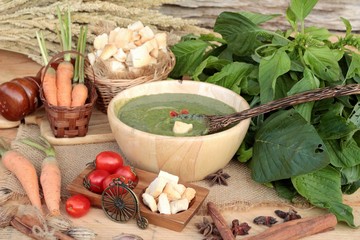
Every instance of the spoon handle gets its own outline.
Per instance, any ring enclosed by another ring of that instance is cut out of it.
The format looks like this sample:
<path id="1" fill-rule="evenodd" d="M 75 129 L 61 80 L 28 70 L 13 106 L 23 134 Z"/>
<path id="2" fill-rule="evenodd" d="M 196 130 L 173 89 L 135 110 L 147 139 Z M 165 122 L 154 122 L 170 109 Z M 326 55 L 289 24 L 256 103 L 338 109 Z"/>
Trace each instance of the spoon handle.
<path id="1" fill-rule="evenodd" d="M 228 115 L 218 116 L 209 116 L 211 128 L 223 128 L 240 121 L 249 118 L 253 117 L 276 110 L 290 106 L 297 105 L 303 103 L 321 100 L 333 97 L 344 96 L 356 94 L 360 94 L 360 84 L 349 84 L 345 85 L 337 85 L 339 86 L 321 88 L 308 91 L 278 99 L 256 107 L 232 114 Z"/>

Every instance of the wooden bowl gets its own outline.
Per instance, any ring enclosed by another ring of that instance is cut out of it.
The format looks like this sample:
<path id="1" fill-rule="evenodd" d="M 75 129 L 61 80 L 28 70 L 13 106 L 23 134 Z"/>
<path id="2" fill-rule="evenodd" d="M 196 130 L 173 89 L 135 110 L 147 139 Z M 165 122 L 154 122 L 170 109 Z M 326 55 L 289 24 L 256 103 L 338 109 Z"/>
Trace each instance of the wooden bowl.
<path id="1" fill-rule="evenodd" d="M 250 123 L 250 119 L 244 120 L 231 128 L 224 131 L 209 135 L 190 137 L 177 137 L 157 135 L 141 131 L 128 126 L 119 120 L 117 116 L 120 108 L 131 98 L 147 95 L 165 93 L 182 93 L 197 94 L 217 99 L 235 108 L 236 111 L 241 111 L 249 108 L 248 103 L 241 96 L 230 90 L 213 84 L 195 81 L 188 81 L 167 80 L 163 81 L 147 83 L 129 88 L 117 94 L 109 103 L 107 114 L 111 129 L 120 148 L 129 162 L 137 168 L 152 172 L 157 173 L 161 170 L 174 174 L 180 177 L 181 181 L 194 181 L 201 180 L 209 174 L 213 173 L 220 169 L 225 167 L 234 156 L 244 138 Z"/>

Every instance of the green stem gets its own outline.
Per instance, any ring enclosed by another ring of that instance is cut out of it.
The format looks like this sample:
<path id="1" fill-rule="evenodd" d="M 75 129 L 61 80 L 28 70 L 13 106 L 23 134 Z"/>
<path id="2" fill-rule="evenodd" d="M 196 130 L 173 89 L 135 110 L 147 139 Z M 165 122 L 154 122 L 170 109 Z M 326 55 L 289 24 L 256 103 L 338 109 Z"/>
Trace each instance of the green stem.
<path id="1" fill-rule="evenodd" d="M 45 138 L 41 137 L 39 138 L 43 141 L 43 145 L 41 145 L 29 139 L 22 139 L 21 142 L 28 145 L 33 147 L 44 152 L 45 153 L 47 157 L 55 157 L 55 149 L 51 145 Z"/>
<path id="2" fill-rule="evenodd" d="M 44 65 L 45 67 L 48 63 L 48 54 L 44 38 L 42 32 L 37 31 L 36 34 L 37 39 L 41 54 L 41 55 L 43 59 Z"/>
<path id="3" fill-rule="evenodd" d="M 75 62 L 74 82 L 84 83 L 85 76 L 84 71 L 85 63 L 84 65 L 85 59 L 81 55 L 77 55 Z M 87 27 L 88 26 L 83 27 L 83 25 L 80 29 L 80 33 L 78 39 L 77 47 L 77 51 L 81 54 L 85 56 L 86 47 Z"/>
<path id="4" fill-rule="evenodd" d="M 63 51 L 66 51 L 71 50 L 72 41 L 71 24 L 71 17 L 69 9 L 67 10 L 66 15 L 64 18 L 62 15 L 59 7 L 57 7 L 57 14 L 59 22 L 60 33 L 59 33 L 61 45 L 62 45 Z M 65 54 L 64 56 L 64 60 L 67 61 L 71 61 L 71 54 Z"/>

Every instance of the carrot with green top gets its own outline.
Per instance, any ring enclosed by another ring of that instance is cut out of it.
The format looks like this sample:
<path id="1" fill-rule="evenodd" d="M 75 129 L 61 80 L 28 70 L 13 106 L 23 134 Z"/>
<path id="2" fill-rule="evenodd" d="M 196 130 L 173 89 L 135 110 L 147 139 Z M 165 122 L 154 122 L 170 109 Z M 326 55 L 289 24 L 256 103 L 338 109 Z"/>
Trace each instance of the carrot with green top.
<path id="1" fill-rule="evenodd" d="M 72 98 L 71 107 L 76 107 L 84 105 L 88 96 L 88 89 L 84 83 L 85 77 L 84 70 L 85 66 L 84 61 L 85 63 L 84 55 L 85 57 L 86 42 L 87 30 L 87 26 L 80 28 L 80 32 L 77 45 L 77 51 L 82 55 L 77 55 L 75 63 L 75 71 L 73 81 L 74 83 L 78 83 L 73 86 L 72 94 Z"/>
<path id="2" fill-rule="evenodd" d="M 43 76 L 42 81 L 42 86 L 45 98 L 49 104 L 56 106 L 57 106 L 57 95 L 56 76 L 56 72 L 54 68 L 50 67 L 44 73 L 45 67 L 42 71 Z M 48 53 L 46 47 L 44 38 L 42 33 L 40 32 L 36 32 L 36 35 L 40 50 L 43 60 L 44 67 L 48 65 L 49 60 L 48 59 Z"/>
<path id="3" fill-rule="evenodd" d="M 44 196 L 45 202 L 50 213 L 50 216 L 61 216 L 60 210 L 61 196 L 61 172 L 55 154 L 55 150 L 45 138 L 41 137 L 39 138 L 43 141 L 43 146 L 31 140 L 27 139 L 23 139 L 22 142 L 37 149 L 44 152 L 46 156 L 43 160 L 42 164 L 41 169 L 40 181 Z"/>
<path id="4" fill-rule="evenodd" d="M 59 64 L 56 71 L 56 77 L 57 91 L 58 89 L 57 96 L 57 106 L 71 107 L 72 79 L 74 75 L 74 67 L 71 61 L 71 54 L 64 54 L 64 61 Z M 63 19 L 63 17 L 58 7 L 57 12 L 59 21 L 60 29 L 60 36 L 61 44 L 63 48 L 63 51 L 67 51 L 71 50 L 72 41 L 71 24 L 71 18 L 69 9 Z"/>
<path id="5" fill-rule="evenodd" d="M 0 155 L 2 163 L 7 170 L 14 174 L 19 181 L 28 197 L 32 205 L 36 208 L 43 214 L 42 205 L 40 196 L 38 180 L 38 176 L 35 168 L 31 161 L 26 157 L 17 151 L 16 150 L 6 149 L 3 144 L 0 148 Z"/>

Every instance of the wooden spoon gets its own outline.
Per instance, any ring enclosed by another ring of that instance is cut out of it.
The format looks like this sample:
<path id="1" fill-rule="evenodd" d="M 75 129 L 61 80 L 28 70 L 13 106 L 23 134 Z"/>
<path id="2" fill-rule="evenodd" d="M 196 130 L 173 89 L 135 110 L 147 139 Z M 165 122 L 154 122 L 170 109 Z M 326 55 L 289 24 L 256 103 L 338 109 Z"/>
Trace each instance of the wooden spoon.
<path id="1" fill-rule="evenodd" d="M 321 88 L 303 92 L 298 94 L 278 99 L 256 107 L 239 112 L 227 115 L 206 115 L 196 114 L 194 115 L 188 114 L 181 116 L 182 115 L 177 116 L 184 119 L 196 117 L 197 118 L 202 118 L 206 121 L 208 126 L 208 130 L 207 134 L 212 133 L 218 132 L 233 124 L 240 122 L 242 120 L 256 116 L 276 110 L 290 106 L 297 105 L 303 103 L 315 101 L 329 98 L 334 97 L 350 95 L 356 94 L 360 94 L 360 84 L 350 84 L 346 85 L 341 85 L 330 87 Z"/>

